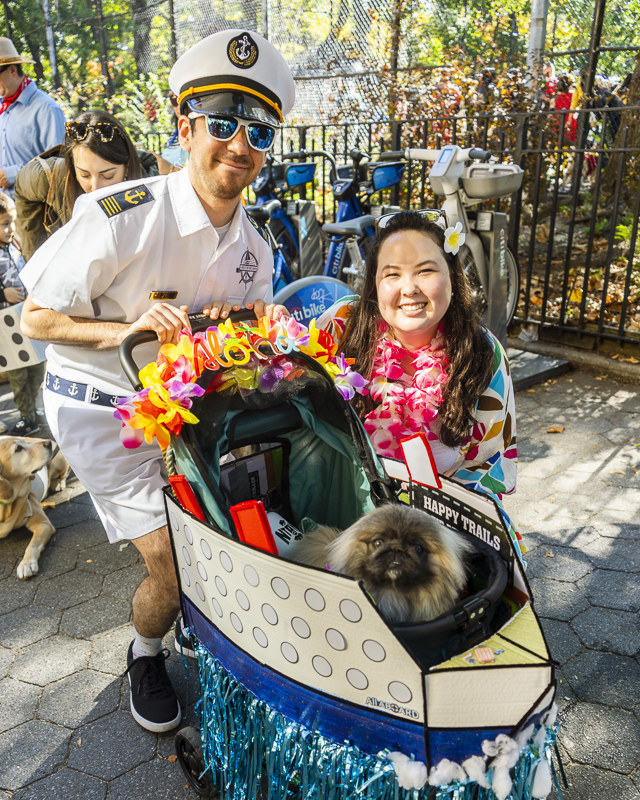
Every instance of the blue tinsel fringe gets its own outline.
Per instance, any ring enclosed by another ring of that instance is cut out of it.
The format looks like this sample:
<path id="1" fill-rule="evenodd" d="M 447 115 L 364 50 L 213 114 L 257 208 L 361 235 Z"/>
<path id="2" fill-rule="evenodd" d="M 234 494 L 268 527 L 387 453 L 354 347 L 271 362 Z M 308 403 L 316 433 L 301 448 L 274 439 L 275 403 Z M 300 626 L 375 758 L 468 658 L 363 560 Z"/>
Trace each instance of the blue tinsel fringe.
<path id="1" fill-rule="evenodd" d="M 196 645 L 202 696 L 198 704 L 200 714 L 204 760 L 221 800 L 496 800 L 494 792 L 470 781 L 406 791 L 398 786 L 393 764 L 383 757 L 367 755 L 348 743 L 339 744 L 285 717 L 247 691 L 202 646 Z M 542 756 L 549 764 L 558 800 L 562 800 L 558 776 L 552 755 L 557 731 L 548 728 L 543 753 L 531 744 L 524 749 L 513 771 L 513 786 L 507 800 L 531 800 L 530 783 L 532 765 Z"/>

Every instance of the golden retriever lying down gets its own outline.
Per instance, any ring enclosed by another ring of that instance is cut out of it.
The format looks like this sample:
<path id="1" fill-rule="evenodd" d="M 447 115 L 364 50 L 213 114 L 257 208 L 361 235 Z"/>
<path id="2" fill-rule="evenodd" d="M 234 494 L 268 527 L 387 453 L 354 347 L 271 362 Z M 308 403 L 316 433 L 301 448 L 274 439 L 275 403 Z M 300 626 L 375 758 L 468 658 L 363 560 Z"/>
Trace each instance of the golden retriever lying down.
<path id="1" fill-rule="evenodd" d="M 24 526 L 33 534 L 17 570 L 17 577 L 23 579 L 35 575 L 38 571 L 38 558 L 55 530 L 40 503 L 49 492 L 59 491 L 65 487 L 69 466 L 53 440 L 5 436 L 0 438 L 0 539 L 6 537 L 12 530 Z"/>

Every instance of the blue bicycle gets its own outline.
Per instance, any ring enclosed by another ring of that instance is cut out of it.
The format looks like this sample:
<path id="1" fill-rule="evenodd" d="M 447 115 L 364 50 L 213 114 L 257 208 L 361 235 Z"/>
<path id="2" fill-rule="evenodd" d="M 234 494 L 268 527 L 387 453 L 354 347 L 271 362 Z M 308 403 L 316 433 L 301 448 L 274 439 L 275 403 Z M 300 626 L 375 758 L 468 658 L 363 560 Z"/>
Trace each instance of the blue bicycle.
<path id="1" fill-rule="evenodd" d="M 301 158 L 322 157 L 328 161 L 333 194 L 337 202 L 336 222 L 323 225 L 322 229 L 329 239 L 329 246 L 323 270 L 286 285 L 277 291 L 276 300 L 285 305 L 294 316 L 302 322 L 319 315 L 337 300 L 346 295 L 361 292 L 364 275 L 364 260 L 375 235 L 374 225 L 376 217 L 382 214 L 400 210 L 398 206 L 373 206 L 370 201 L 373 194 L 398 184 L 402 178 L 405 166 L 404 162 L 391 163 L 370 162 L 366 153 L 355 149 L 350 152 L 351 165 L 337 166 L 334 157 L 325 151 L 301 151 L 295 155 Z"/>
<path id="2" fill-rule="evenodd" d="M 269 156 L 267 162 L 252 185 L 256 196 L 256 205 L 245 206 L 246 212 L 255 220 L 264 226 L 271 239 L 274 252 L 274 265 L 273 286 L 275 291 L 304 276 L 321 272 L 322 264 L 319 227 L 316 216 L 315 203 L 304 198 L 285 200 L 285 193 L 295 189 L 299 191 L 315 179 L 316 162 L 281 163 Z M 283 155 L 283 161 L 296 159 L 301 156 L 298 152 Z"/>
<path id="3" fill-rule="evenodd" d="M 335 222 L 323 225 L 322 229 L 329 238 L 330 242 L 323 274 L 328 277 L 344 279 L 353 289 L 358 290 L 362 274 L 361 264 L 375 236 L 375 219 L 382 214 L 401 210 L 396 206 L 371 205 L 371 195 L 399 184 L 404 173 L 405 163 L 401 161 L 393 162 L 370 161 L 368 155 L 362 151 L 354 149 L 349 152 L 351 164 L 337 167 L 333 164 L 332 189 L 337 205 Z"/>

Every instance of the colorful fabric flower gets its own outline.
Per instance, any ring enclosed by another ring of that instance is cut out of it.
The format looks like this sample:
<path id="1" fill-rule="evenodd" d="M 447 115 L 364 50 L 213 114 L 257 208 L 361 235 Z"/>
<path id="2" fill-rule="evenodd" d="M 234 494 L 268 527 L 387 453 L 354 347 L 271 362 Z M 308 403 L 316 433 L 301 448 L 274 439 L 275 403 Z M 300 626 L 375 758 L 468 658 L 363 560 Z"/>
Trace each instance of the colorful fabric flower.
<path id="1" fill-rule="evenodd" d="M 365 393 L 366 380 L 353 370 L 345 356 L 336 357 L 337 344 L 328 332 L 317 328 L 313 319 L 308 329 L 293 318 L 282 316 L 278 322 L 264 317 L 256 323 L 222 321 L 202 332 L 181 331 L 175 344 L 165 344 L 160 348 L 156 361 L 145 366 L 138 372 L 143 389 L 130 397 L 117 400 L 114 416 L 122 422 L 121 440 L 127 448 L 136 448 L 144 441 L 151 443 L 155 437 L 162 450 L 169 445 L 171 437 L 179 434 L 184 423 L 197 424 L 198 418 L 190 411 L 194 397 L 202 397 L 206 390 L 196 382 L 206 368 L 216 371 L 206 392 L 238 392 L 243 395 L 256 391 L 267 393 L 274 392 L 282 380 L 294 380 L 305 373 L 305 366 L 287 357 L 290 353 L 301 352 L 323 365 L 335 382 L 337 391 L 346 399 L 352 399 L 356 393 Z"/>

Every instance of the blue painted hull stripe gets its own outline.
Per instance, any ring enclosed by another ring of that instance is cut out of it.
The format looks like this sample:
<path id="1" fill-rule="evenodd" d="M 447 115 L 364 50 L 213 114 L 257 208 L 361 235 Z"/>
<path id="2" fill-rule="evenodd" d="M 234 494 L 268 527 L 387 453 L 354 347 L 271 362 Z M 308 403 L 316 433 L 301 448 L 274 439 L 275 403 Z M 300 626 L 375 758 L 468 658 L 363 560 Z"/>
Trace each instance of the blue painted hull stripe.
<path id="1" fill-rule="evenodd" d="M 363 752 L 375 754 L 384 749 L 398 750 L 426 762 L 425 732 L 422 724 L 389 717 L 319 692 L 287 678 L 267 666 L 256 661 L 226 638 L 187 598 L 183 596 L 185 621 L 196 637 L 207 649 L 247 690 L 288 718 L 337 742 L 349 741 Z"/>

